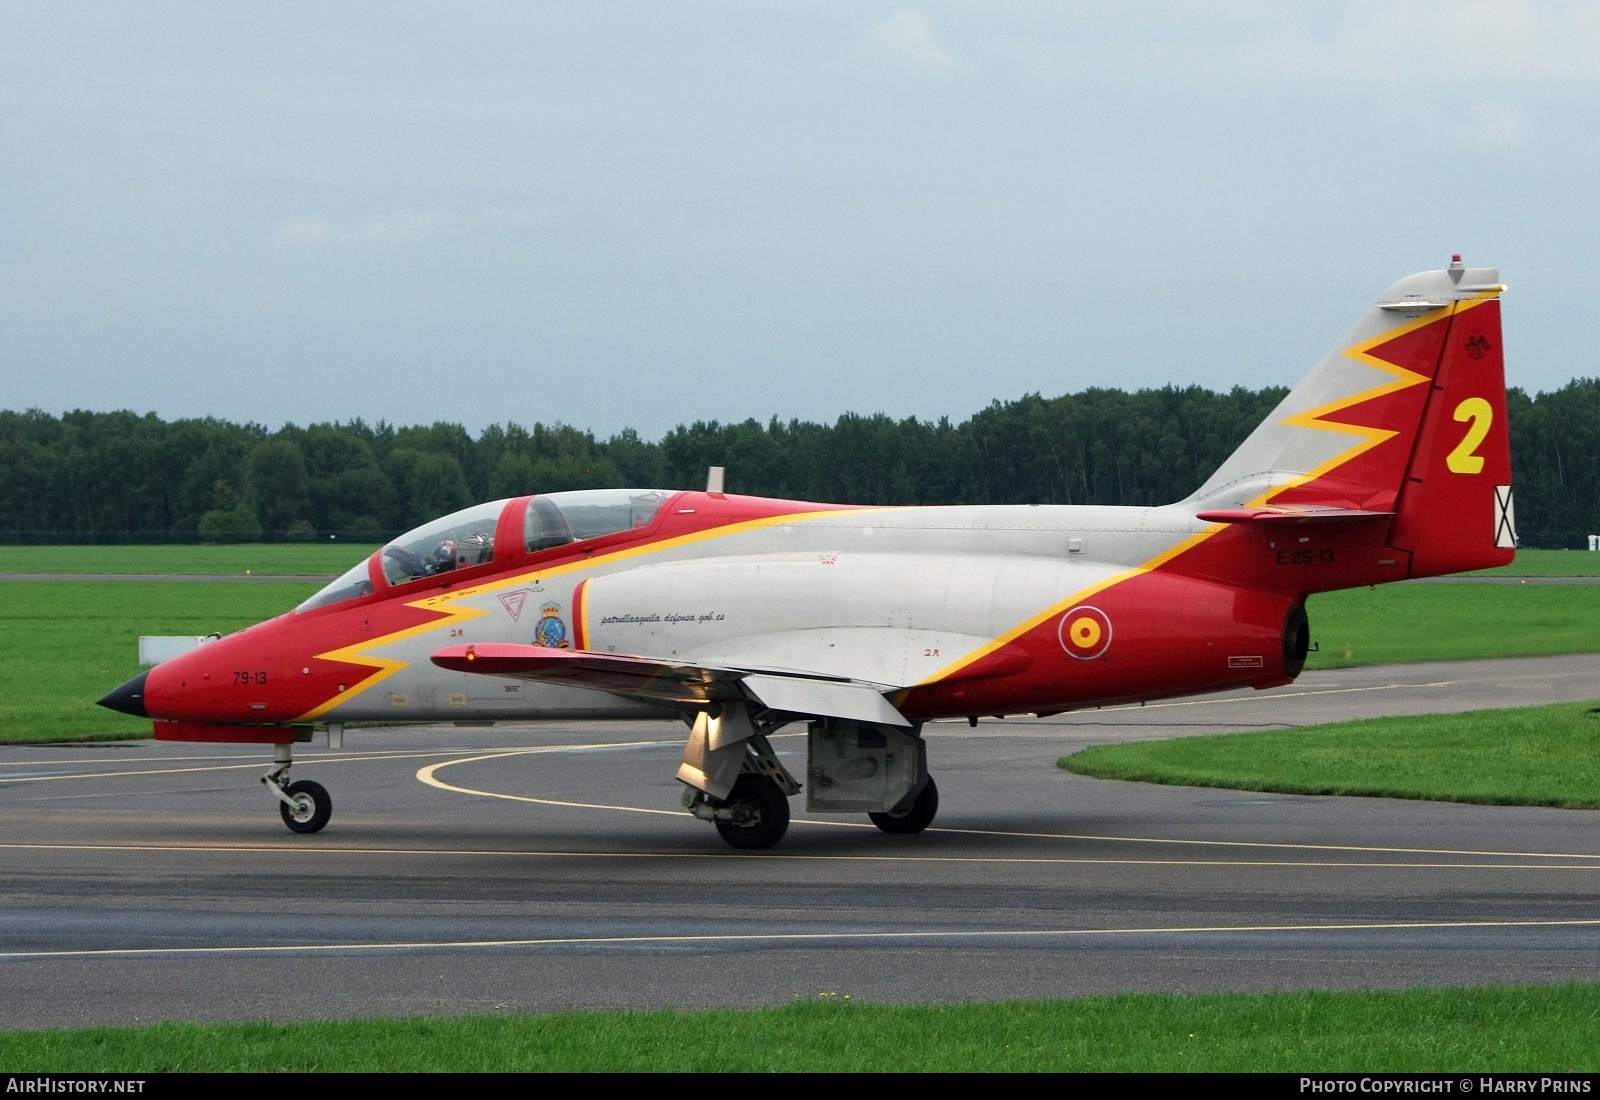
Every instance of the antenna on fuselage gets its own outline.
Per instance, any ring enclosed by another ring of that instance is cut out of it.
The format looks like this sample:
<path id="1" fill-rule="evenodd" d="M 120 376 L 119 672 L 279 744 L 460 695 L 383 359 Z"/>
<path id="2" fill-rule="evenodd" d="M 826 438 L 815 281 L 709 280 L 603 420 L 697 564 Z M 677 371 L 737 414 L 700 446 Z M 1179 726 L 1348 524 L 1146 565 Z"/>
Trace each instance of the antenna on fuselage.
<path id="1" fill-rule="evenodd" d="M 721 466 L 709 466 L 706 489 L 707 494 L 722 494 L 724 490 L 724 478 L 725 468 Z"/>

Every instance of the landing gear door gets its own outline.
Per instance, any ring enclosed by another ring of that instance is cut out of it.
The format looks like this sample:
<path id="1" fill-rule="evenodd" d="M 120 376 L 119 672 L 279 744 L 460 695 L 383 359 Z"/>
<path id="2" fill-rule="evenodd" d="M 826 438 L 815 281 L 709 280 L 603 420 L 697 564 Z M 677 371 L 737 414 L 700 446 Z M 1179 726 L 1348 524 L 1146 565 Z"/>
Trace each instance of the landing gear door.
<path id="1" fill-rule="evenodd" d="M 810 724 L 808 733 L 807 810 L 813 812 L 891 812 L 903 803 L 909 803 L 927 782 L 926 746 L 915 730 L 825 718 Z"/>

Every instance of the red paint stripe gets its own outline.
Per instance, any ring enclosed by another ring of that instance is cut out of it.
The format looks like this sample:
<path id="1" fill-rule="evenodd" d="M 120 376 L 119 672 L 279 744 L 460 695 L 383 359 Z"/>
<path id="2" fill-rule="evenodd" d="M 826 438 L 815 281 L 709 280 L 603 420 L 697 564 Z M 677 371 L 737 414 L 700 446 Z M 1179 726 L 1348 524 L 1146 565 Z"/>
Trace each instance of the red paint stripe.
<path id="1" fill-rule="evenodd" d="M 212 743 L 293 744 L 293 732 L 286 726 L 231 726 L 189 722 L 155 720 L 152 724 L 156 740 Z"/>
<path id="2" fill-rule="evenodd" d="M 578 584 L 574 590 L 572 615 L 573 621 L 573 645 L 575 650 L 582 650 L 587 648 L 587 641 L 585 629 L 584 610 L 585 595 L 588 578 Z"/>

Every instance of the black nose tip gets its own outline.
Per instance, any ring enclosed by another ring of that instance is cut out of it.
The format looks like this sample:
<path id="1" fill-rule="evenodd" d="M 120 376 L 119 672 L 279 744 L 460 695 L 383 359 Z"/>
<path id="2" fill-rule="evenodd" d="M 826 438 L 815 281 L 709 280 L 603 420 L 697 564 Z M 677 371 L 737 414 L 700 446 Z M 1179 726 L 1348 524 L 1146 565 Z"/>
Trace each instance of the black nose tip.
<path id="1" fill-rule="evenodd" d="M 143 718 L 149 717 L 144 700 L 144 686 L 149 673 L 145 671 L 136 676 L 98 700 L 98 705 L 130 715 Z"/>

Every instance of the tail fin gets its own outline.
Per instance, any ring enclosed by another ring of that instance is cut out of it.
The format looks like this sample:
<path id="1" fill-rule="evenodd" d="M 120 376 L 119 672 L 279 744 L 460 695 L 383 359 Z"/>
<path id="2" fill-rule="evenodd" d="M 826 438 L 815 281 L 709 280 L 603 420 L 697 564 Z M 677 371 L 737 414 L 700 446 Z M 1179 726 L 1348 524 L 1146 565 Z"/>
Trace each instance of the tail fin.
<path id="1" fill-rule="evenodd" d="M 1410 576 L 1425 576 L 1504 564 L 1513 559 L 1515 542 L 1499 307 L 1500 283 L 1495 268 L 1465 269 L 1457 259 L 1448 270 L 1416 274 L 1393 285 L 1189 501 L 1198 509 L 1219 512 L 1262 507 L 1393 514 L 1386 545 L 1410 557 Z"/>

